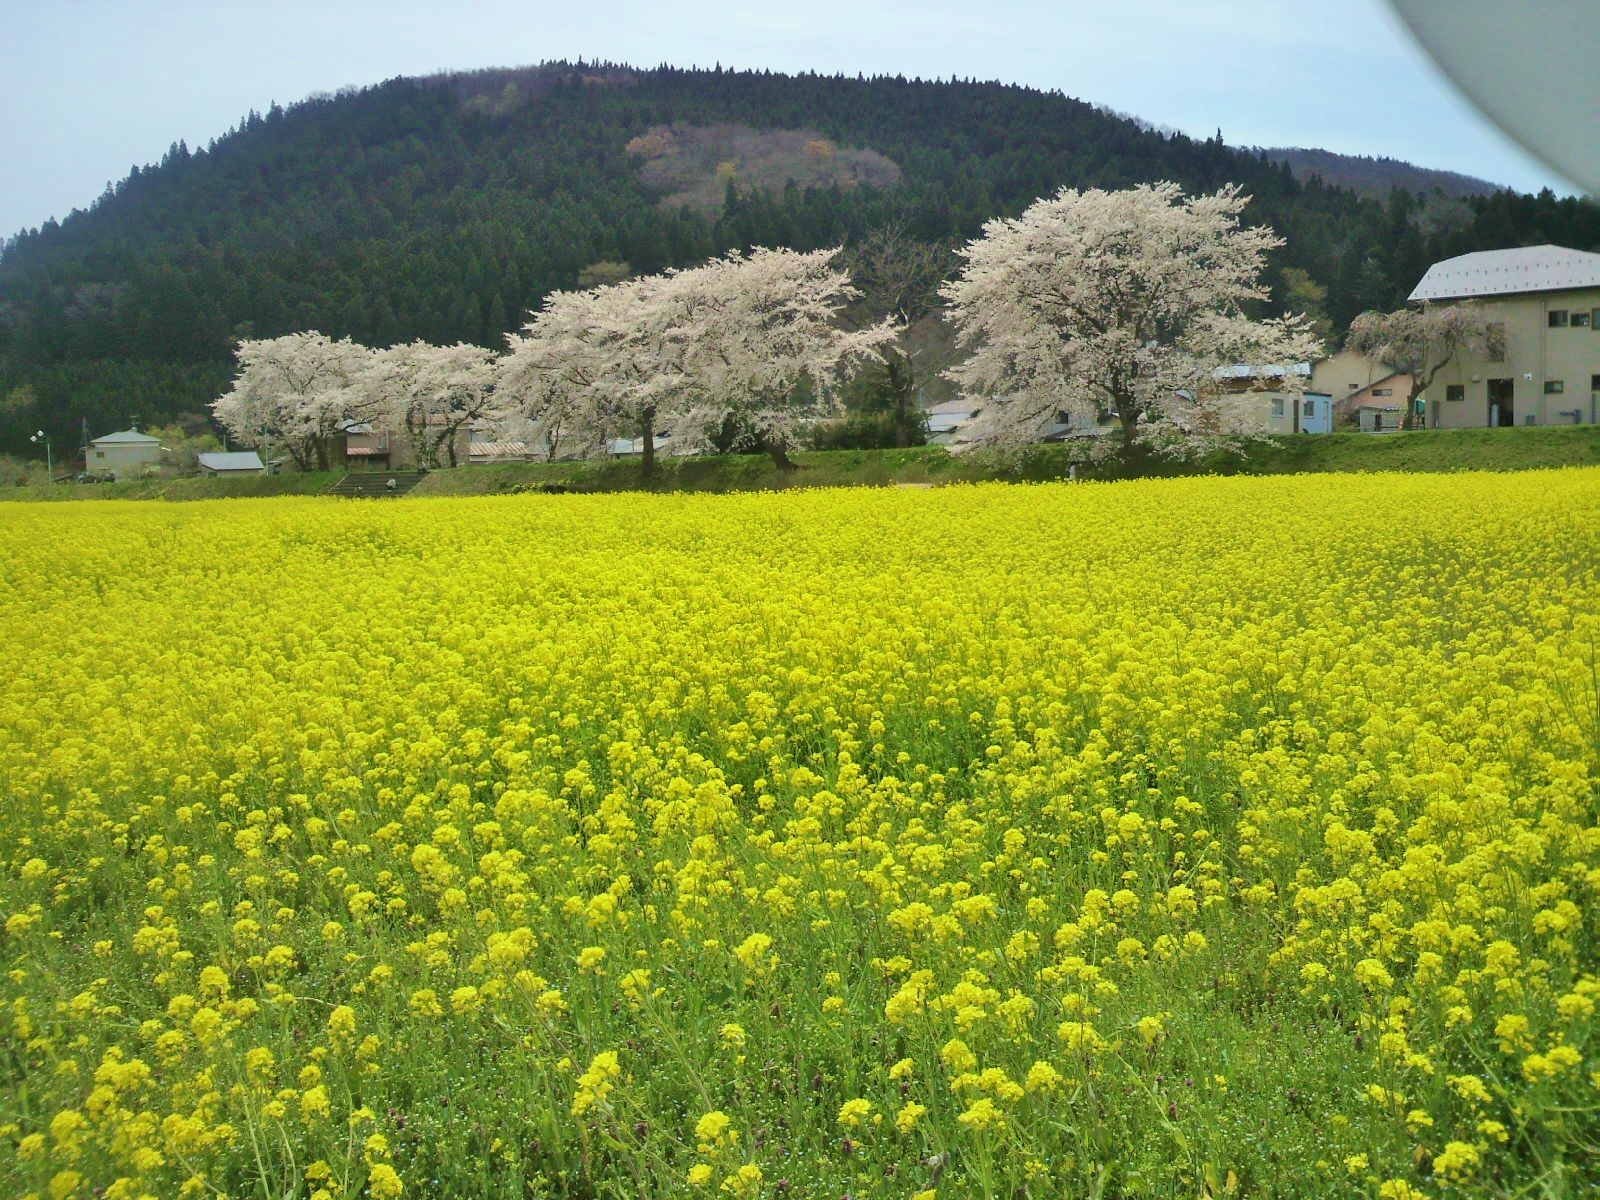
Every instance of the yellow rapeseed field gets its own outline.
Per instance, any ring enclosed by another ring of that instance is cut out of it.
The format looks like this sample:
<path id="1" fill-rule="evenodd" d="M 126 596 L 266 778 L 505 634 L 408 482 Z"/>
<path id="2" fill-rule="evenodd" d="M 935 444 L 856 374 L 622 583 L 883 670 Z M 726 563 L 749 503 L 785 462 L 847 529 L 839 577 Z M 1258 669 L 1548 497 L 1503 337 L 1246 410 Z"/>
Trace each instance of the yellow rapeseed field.
<path id="1" fill-rule="evenodd" d="M 1576 1195 L 1600 1177 L 1596 643 L 1600 643 L 1600 471 L 1510 475 L 1356 476 L 708 496 L 575 496 L 367 503 L 323 500 L 0 505 L 0 883 L 6 1010 L 0 1194 L 36 1197 L 733 1197 L 879 1198 Z"/>

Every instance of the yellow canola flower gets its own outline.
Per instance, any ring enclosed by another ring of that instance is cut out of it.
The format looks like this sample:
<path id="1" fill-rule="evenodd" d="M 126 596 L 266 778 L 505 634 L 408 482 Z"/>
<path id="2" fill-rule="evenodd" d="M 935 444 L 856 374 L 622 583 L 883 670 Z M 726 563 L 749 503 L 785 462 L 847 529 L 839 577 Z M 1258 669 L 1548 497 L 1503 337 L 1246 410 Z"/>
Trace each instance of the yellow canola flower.
<path id="1" fill-rule="evenodd" d="M 894 1121 L 896 1128 L 902 1133 L 909 1133 L 915 1128 L 919 1120 L 927 1111 L 926 1106 L 914 1101 L 906 1101 L 895 1114 Z"/>
<path id="2" fill-rule="evenodd" d="M 726 1113 L 720 1110 L 714 1110 L 703 1115 L 697 1120 L 694 1131 L 701 1153 L 709 1153 L 733 1145 L 738 1139 L 737 1130 L 733 1129 L 731 1119 Z"/>
<path id="3" fill-rule="evenodd" d="M 605 1103 L 614 1090 L 622 1072 L 617 1051 L 602 1051 L 594 1056 L 588 1067 L 577 1079 L 577 1089 L 570 1110 L 572 1116 L 581 1116 L 597 1105 Z"/>
<path id="4" fill-rule="evenodd" d="M 404 1189 L 398 1173 L 388 1164 L 378 1163 L 369 1169 L 367 1179 L 370 1196 L 375 1200 L 395 1200 L 402 1195 Z"/>
<path id="5" fill-rule="evenodd" d="M 1307 1144 L 1331 1137 L 1324 1169 L 1391 1200 L 1490 1180 L 1509 1193 L 1539 1186 L 1526 1138 L 1576 1162 L 1600 1075 L 1583 1056 L 1600 986 L 1586 952 L 1596 867 L 1593 647 L 1600 639 L 1600 471 L 1308 476 L 722 495 L 504 496 L 367 505 L 314 497 L 185 504 L 0 504 L 0 900 L 9 939 L 1 1027 L 25 1109 L 8 1122 L 0 1194 L 188 1195 L 321 1162 L 316 1189 L 398 1196 L 401 1168 L 444 1194 L 582 1162 L 597 1192 L 638 1189 L 612 1138 L 652 1157 L 708 1118 L 694 1175 L 703 1189 L 769 1194 L 794 1165 L 852 1142 L 840 1185 L 969 1190 L 980 1157 L 996 1193 L 1091 1190 L 1090 1154 L 1057 1110 L 1085 1081 L 1110 1122 L 1152 1145 L 1259 1106 Z M 1355 1088 L 1283 1103 L 1310 1031 L 1339 1038 Z M 466 1165 L 420 1144 L 438 1096 L 463 1128 L 486 1122 L 503 1140 Z M 500 1088 L 471 1088 L 491 1061 L 507 1094 L 562 1095 L 571 1105 L 529 1139 L 502 1127 Z M 1251 1040 L 1277 1024 L 1271 1055 L 1175 1066 L 1173 1048 Z M 1150 1191 L 1193 1191 L 1193 1168 L 1175 1155 L 1148 1165 Z M 879 1120 L 910 1136 L 858 1138 Z"/>
<path id="6" fill-rule="evenodd" d="M 837 1114 L 837 1123 L 847 1128 L 859 1127 L 870 1115 L 872 1106 L 868 1100 L 861 1098 L 854 1098 L 844 1102 Z"/>

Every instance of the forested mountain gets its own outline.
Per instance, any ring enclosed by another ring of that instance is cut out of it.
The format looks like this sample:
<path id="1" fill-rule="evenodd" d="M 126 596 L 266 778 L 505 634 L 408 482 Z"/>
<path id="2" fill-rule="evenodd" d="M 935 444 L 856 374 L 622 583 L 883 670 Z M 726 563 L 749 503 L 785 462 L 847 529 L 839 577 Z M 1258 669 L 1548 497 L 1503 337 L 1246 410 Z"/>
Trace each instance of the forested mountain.
<path id="1" fill-rule="evenodd" d="M 379 346 L 415 337 L 496 345 L 549 290 L 573 287 L 597 263 L 654 271 L 753 243 L 814 249 L 896 223 L 921 240 L 960 239 L 1064 185 L 1114 187 L 1171 178 L 1193 192 L 1237 181 L 1255 197 L 1246 217 L 1272 225 L 1289 240 L 1272 268 L 1279 299 L 1300 308 L 1324 287 L 1326 315 L 1339 327 L 1361 308 L 1397 304 L 1433 259 L 1469 250 L 1543 242 L 1600 250 L 1600 209 L 1581 201 L 1500 193 L 1456 200 L 1397 191 L 1381 201 L 1294 175 L 1289 166 L 1209 140 L 1165 133 L 1061 95 L 994 83 L 549 64 L 535 68 L 402 79 L 255 114 L 202 150 L 175 145 L 159 164 L 134 171 L 85 210 L 8 240 L 0 257 L 0 451 L 23 452 L 26 433 L 42 425 L 71 446 L 83 418 L 95 433 L 203 409 L 230 378 L 229 339 L 314 328 Z"/>
<path id="2" fill-rule="evenodd" d="M 1288 163 L 1298 179 L 1305 181 L 1315 176 L 1325 184 L 1385 199 L 1394 188 L 1430 194 L 1436 191 L 1451 199 L 1475 196 L 1486 196 L 1502 190 L 1501 186 L 1483 179 L 1451 171 L 1421 167 L 1406 161 L 1383 157 L 1348 155 L 1320 149 L 1294 148 L 1270 148 L 1264 151 L 1270 160 Z"/>

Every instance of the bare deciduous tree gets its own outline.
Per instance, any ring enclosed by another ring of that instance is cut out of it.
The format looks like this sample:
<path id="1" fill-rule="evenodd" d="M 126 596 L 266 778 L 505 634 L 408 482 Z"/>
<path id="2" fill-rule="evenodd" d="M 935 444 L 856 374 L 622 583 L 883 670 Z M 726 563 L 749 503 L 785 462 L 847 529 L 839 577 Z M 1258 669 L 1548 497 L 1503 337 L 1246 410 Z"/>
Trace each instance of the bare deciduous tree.
<path id="1" fill-rule="evenodd" d="M 889 319 L 897 328 L 898 336 L 878 349 L 883 371 L 883 385 L 893 413 L 896 447 L 904 448 L 910 445 L 919 366 L 906 335 L 913 324 L 944 306 L 940 289 L 954 271 L 957 259 L 949 247 L 912 239 L 901 225 L 878 227 L 844 251 L 842 262 L 860 295 L 849 311 L 861 325 Z"/>
<path id="2" fill-rule="evenodd" d="M 1492 320 L 1485 309 L 1470 303 L 1405 308 L 1387 313 L 1372 311 L 1362 313 L 1352 321 L 1344 347 L 1377 360 L 1410 375 L 1411 383 L 1400 428 L 1412 430 L 1416 423 L 1416 401 L 1432 383 L 1440 371 L 1460 354 L 1471 353 L 1496 361 L 1506 355 L 1505 325 Z"/>

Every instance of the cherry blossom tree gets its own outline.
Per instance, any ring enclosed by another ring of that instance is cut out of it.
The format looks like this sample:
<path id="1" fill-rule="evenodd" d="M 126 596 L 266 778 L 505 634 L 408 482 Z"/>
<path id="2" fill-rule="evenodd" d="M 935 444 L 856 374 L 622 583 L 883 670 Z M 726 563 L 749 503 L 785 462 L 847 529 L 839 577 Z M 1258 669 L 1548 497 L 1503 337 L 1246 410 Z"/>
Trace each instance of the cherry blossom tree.
<path id="1" fill-rule="evenodd" d="M 640 277 L 583 291 L 551 293 L 520 335 L 508 335 L 508 351 L 498 365 L 496 391 L 503 404 L 528 418 L 553 459 L 564 444 L 577 453 L 596 453 L 609 437 L 643 435 L 643 470 L 648 475 L 655 470 L 655 438 L 683 395 L 683 362 L 686 344 L 681 301 L 674 274 Z"/>
<path id="2" fill-rule="evenodd" d="M 1473 354 L 1493 361 L 1505 358 L 1506 349 L 1505 324 L 1494 321 L 1484 309 L 1470 302 L 1447 305 L 1427 305 L 1383 313 L 1372 311 L 1361 313 L 1352 321 L 1344 347 L 1410 374 L 1411 382 L 1401 426 L 1404 431 L 1415 428 L 1417 400 L 1432 383 L 1437 374 L 1459 354 Z"/>
<path id="3" fill-rule="evenodd" d="M 374 394 L 362 384 L 371 362 L 371 352 L 347 338 L 336 340 L 312 331 L 273 338 L 240 341 L 235 353 L 239 369 L 231 389 L 211 405 L 216 418 L 236 439 L 250 446 L 282 441 L 298 469 L 329 469 L 330 445 L 345 422 L 371 421 L 382 406 Z"/>
<path id="4" fill-rule="evenodd" d="M 846 305 L 858 295 L 846 272 L 833 267 L 839 248 L 803 253 L 785 249 L 756 248 L 748 257 L 735 253 L 671 277 L 677 308 L 687 410 L 675 422 L 678 436 L 704 449 L 731 431 L 736 443 L 768 453 L 781 470 L 794 468 L 790 455 L 811 423 L 840 409 L 835 387 L 848 370 L 867 361 L 898 335 L 892 318 L 861 329 L 844 329 L 840 317 Z"/>
<path id="5" fill-rule="evenodd" d="M 374 352 L 360 383 L 375 410 L 396 428 L 403 430 L 410 444 L 414 460 L 423 468 L 438 468 L 442 454 L 450 466 L 458 466 L 457 439 L 460 430 L 490 413 L 495 377 L 494 354 L 485 348 L 465 343 L 440 347 L 418 340 Z"/>
<path id="6" fill-rule="evenodd" d="M 1172 182 L 1117 191 L 1066 189 L 1033 204 L 1017 219 L 995 219 L 961 252 L 966 265 L 942 290 L 967 358 L 946 374 L 983 408 L 969 428 L 976 443 L 1032 441 L 1057 413 L 1066 412 L 1079 427 L 1093 427 L 1106 417 L 1116 420 L 1122 453 L 1195 453 L 1259 434 L 1245 415 L 1248 398 L 1218 387 L 1217 371 L 1236 364 L 1252 364 L 1265 387 L 1295 386 L 1286 365 L 1315 357 L 1321 348 L 1303 317 L 1251 320 L 1245 308 L 1269 295 L 1260 280 L 1267 253 L 1283 242 L 1265 227 L 1239 228 L 1238 218 L 1248 199 L 1234 186 L 1190 199 Z"/>
<path id="7" fill-rule="evenodd" d="M 732 254 L 692 269 L 642 277 L 585 291 L 552 294 L 520 335 L 510 338 L 497 389 L 543 429 L 547 442 L 558 432 L 591 444 L 609 436 L 643 431 L 645 472 L 653 470 L 656 432 L 672 433 L 676 446 L 710 450 L 731 431 L 735 442 L 770 454 L 782 469 L 794 466 L 789 457 L 809 421 L 838 408 L 832 389 L 840 374 L 896 335 L 889 321 L 859 331 L 841 328 L 839 313 L 855 294 L 845 273 L 830 267 L 837 250 L 811 252 L 758 249 L 748 256 Z"/>

